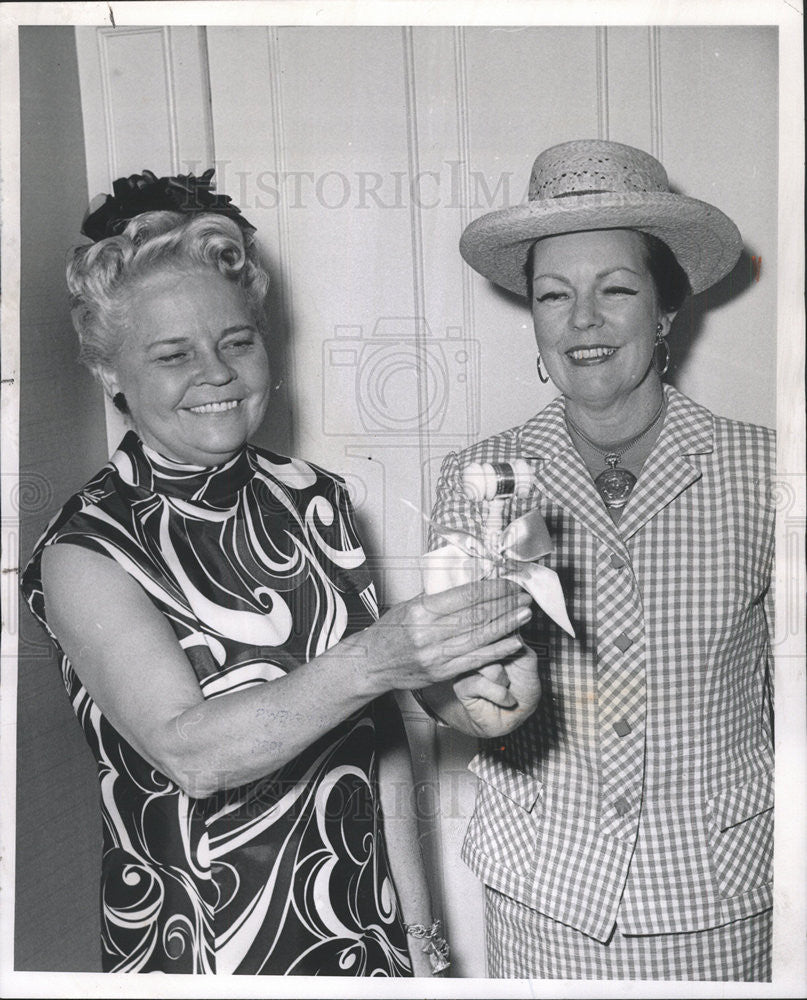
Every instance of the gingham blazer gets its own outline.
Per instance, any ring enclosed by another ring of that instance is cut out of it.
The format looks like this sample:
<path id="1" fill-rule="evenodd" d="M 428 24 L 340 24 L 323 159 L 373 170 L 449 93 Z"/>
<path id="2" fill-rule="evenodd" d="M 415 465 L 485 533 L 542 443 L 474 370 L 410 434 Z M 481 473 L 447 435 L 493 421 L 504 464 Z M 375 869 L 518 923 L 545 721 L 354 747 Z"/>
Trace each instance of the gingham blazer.
<path id="1" fill-rule="evenodd" d="M 537 506 L 545 518 L 557 551 L 546 562 L 559 573 L 577 638 L 572 639 L 538 612 L 527 636 L 538 652 L 544 694 L 536 714 L 508 737 L 486 741 L 469 766 L 480 779 L 476 804 L 461 856 L 486 884 L 599 940 L 606 940 L 617 922 L 623 934 L 693 931 L 721 925 L 772 906 L 773 777 L 771 620 L 773 431 L 716 417 L 671 387 L 665 387 L 668 405 L 664 426 L 617 526 L 611 520 L 566 430 L 563 399 L 557 399 L 526 423 L 444 459 L 433 519 L 447 526 L 468 528 L 482 523 L 485 505 L 464 499 L 460 476 L 467 462 L 528 459 L 536 470 L 531 492 L 514 504 L 513 518 Z"/>

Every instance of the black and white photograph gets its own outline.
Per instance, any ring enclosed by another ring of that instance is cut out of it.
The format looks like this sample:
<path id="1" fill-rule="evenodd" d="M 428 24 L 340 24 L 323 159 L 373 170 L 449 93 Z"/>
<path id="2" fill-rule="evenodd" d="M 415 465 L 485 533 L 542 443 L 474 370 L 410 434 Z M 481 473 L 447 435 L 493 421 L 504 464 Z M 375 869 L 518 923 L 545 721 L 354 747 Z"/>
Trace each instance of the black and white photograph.
<path id="1" fill-rule="evenodd" d="M 584 2 L 268 3 L 19 3 L 0 11 L 2 258 L 2 696 L 0 700 L 0 992 L 3 996 L 622 997 L 800 997 L 807 988 L 807 693 L 805 689 L 804 119 L 801 4 Z"/>

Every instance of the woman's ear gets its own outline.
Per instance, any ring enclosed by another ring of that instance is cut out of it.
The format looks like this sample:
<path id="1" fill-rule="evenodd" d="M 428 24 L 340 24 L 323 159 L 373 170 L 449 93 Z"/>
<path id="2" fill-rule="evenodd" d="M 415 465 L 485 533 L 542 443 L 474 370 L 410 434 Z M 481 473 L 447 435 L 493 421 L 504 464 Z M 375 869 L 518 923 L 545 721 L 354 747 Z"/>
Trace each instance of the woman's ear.
<path id="1" fill-rule="evenodd" d="M 115 395 L 122 391 L 116 374 L 113 369 L 99 365 L 95 370 L 95 374 L 102 385 L 104 392 L 108 395 L 110 399 L 114 399 Z"/>
<path id="2" fill-rule="evenodd" d="M 110 368 L 99 366 L 96 370 L 95 375 L 101 383 L 107 396 L 110 398 L 115 408 L 124 416 L 129 416 L 130 412 L 126 398 L 120 387 L 120 383 L 114 371 Z"/>

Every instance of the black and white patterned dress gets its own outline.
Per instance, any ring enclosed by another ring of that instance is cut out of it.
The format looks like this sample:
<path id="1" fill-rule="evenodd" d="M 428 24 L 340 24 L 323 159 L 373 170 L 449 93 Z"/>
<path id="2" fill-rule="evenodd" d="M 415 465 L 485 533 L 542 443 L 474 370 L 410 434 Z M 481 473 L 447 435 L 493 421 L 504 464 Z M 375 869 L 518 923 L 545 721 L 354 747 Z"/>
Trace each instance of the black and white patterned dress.
<path id="1" fill-rule="evenodd" d="M 192 798 L 140 756 L 105 717 L 59 649 L 65 686 L 98 765 L 103 821 L 102 906 L 103 970 L 208 973 L 407 976 L 412 975 L 398 900 L 388 864 L 377 787 L 373 704 L 349 717 L 274 774 L 205 798 Z M 74 544 L 115 559 L 141 586 L 171 624 L 207 700 L 281 677 L 378 617 L 375 597 L 343 482 L 319 468 L 249 446 L 222 466 L 207 470 L 170 462 L 146 447 L 130 431 L 108 465 L 63 507 L 41 538 L 23 578 L 23 590 L 34 614 L 48 628 L 40 574 L 41 551 L 54 542 Z"/>

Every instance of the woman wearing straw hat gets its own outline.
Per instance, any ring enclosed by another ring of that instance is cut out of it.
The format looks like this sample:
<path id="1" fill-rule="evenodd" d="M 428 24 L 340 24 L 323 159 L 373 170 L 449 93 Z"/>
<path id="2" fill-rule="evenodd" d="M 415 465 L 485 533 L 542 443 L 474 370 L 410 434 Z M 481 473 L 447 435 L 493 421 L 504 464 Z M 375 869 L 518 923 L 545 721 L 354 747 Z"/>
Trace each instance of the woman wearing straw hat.
<path id="1" fill-rule="evenodd" d="M 774 520 L 769 488 L 775 454 L 772 431 L 716 416 L 661 381 L 671 356 L 666 337 L 687 294 L 702 292 L 729 273 L 740 255 L 742 240 L 733 222 L 712 205 L 670 192 L 662 164 L 641 150 L 606 141 L 574 141 L 545 150 L 535 161 L 527 205 L 488 214 L 467 226 L 459 247 L 469 265 L 497 284 L 527 297 L 533 312 L 540 379 L 553 381 L 562 394 L 526 423 L 445 458 L 432 520 L 446 527 L 483 531 L 488 503 L 466 497 L 461 474 L 470 463 L 526 461 L 533 476 L 527 493 L 515 501 L 513 516 L 537 508 L 545 518 L 556 550 L 546 562 L 561 578 L 576 638 L 539 613 L 526 635 L 539 660 L 538 676 L 520 659 L 427 689 L 423 699 L 439 720 L 466 732 L 492 738 L 470 764 L 481 780 L 462 856 L 485 884 L 489 971 L 494 977 L 764 980 L 770 977 L 773 750 L 772 732 L 771 587 Z"/>

